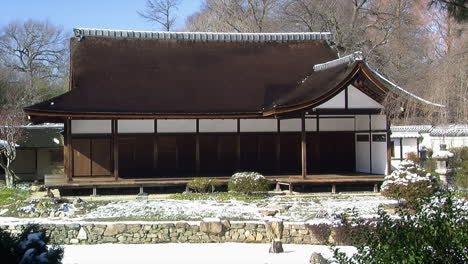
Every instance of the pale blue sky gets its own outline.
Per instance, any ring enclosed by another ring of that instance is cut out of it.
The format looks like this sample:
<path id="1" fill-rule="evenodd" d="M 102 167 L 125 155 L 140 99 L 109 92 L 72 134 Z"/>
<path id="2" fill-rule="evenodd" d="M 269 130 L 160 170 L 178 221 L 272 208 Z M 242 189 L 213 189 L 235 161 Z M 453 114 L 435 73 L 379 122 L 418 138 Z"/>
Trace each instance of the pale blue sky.
<path id="1" fill-rule="evenodd" d="M 52 23 L 63 27 L 64 30 L 71 33 L 72 28 L 79 27 L 120 29 L 143 30 L 161 30 L 160 25 L 152 24 L 139 17 L 136 11 L 144 9 L 146 0 L 41 0 L 0 0 L 0 27 L 5 25 L 15 20 L 23 21 L 29 19 L 48 20 Z M 202 0 L 182 0 L 182 3 L 177 12 L 178 18 L 176 28 L 181 28 L 184 24 L 186 17 L 199 10 Z"/>

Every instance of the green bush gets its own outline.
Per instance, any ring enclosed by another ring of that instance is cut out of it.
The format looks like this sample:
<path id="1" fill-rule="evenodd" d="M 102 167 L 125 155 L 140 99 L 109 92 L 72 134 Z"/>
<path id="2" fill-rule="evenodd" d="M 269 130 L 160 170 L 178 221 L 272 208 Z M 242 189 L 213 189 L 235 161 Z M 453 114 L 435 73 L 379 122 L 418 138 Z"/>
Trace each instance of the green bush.
<path id="1" fill-rule="evenodd" d="M 188 188 L 195 190 L 198 193 L 206 193 L 211 191 L 212 192 L 214 191 L 215 187 L 220 185 L 220 182 L 215 179 L 207 178 L 195 178 L 187 184 Z"/>
<path id="2" fill-rule="evenodd" d="M 461 147 L 459 148 L 454 148 L 450 149 L 450 152 L 454 153 L 454 156 L 451 161 L 451 165 L 454 170 L 454 175 L 453 173 L 455 186 L 465 189 L 468 188 L 468 147 Z"/>
<path id="3" fill-rule="evenodd" d="M 57 264 L 62 263 L 61 261 L 63 257 L 63 248 L 55 246 L 50 247 L 46 246 L 49 242 L 49 238 L 45 235 L 45 231 L 40 229 L 38 225 L 30 225 L 23 229 L 19 235 L 13 235 L 0 227 L 0 254 L 2 263 L 24 263 L 47 264 Z"/>
<path id="4" fill-rule="evenodd" d="M 434 193 L 436 185 L 435 177 L 433 177 L 423 169 L 419 168 L 416 164 L 411 161 L 405 160 L 399 166 L 398 170 L 393 171 L 391 175 L 386 176 L 381 188 L 383 197 L 384 196 L 395 199 L 401 204 L 402 200 L 406 201 L 409 208 L 416 209 L 421 201 L 428 198 Z"/>
<path id="5" fill-rule="evenodd" d="M 355 244 L 359 251 L 350 258 L 335 249 L 335 257 L 339 263 L 406 263 L 410 264 L 417 263 L 468 263 L 468 201 L 455 198 L 451 192 L 442 192 L 436 194 L 432 199 L 419 208 L 414 215 L 405 211 L 397 218 L 391 217 L 380 208 L 378 217 L 374 222 L 369 223 L 359 218 L 347 219 L 343 221 L 344 226 L 357 232 L 350 231 L 353 236 L 362 238 Z M 355 230 L 356 225 L 363 227 Z"/>
<path id="6" fill-rule="evenodd" d="M 25 188 L 14 187 L 0 186 L 0 206 L 2 206 L 12 204 L 18 201 L 22 201 L 28 198 L 30 194 Z"/>
<path id="7" fill-rule="evenodd" d="M 270 182 L 262 175 L 258 173 L 254 172 L 241 172 L 233 175 L 230 180 L 228 184 L 228 190 L 234 192 L 246 194 L 251 194 L 255 192 L 267 192 L 269 189 Z"/>

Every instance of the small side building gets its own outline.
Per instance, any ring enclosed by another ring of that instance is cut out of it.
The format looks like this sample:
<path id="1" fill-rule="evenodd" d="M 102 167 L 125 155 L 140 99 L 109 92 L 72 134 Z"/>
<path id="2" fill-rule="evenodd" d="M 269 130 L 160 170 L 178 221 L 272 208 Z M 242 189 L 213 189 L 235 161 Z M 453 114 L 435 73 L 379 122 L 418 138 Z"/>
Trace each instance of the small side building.
<path id="1" fill-rule="evenodd" d="M 19 178 L 20 181 L 43 181 L 46 174 L 58 174 L 63 173 L 63 135 L 61 134 L 63 131 L 63 124 L 46 124 L 44 125 L 37 125 L 23 126 L 23 137 L 18 143 L 17 152 L 17 156 L 11 165 L 12 169 Z M 1 169 L 0 174 L 0 179 L 4 181 L 4 173 Z"/>

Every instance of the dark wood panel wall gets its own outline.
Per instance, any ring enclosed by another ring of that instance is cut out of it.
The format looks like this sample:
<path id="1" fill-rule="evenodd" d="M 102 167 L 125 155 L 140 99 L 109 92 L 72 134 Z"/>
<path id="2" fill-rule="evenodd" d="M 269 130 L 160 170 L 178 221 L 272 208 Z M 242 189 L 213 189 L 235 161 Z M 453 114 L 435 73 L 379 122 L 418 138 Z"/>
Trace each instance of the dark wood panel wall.
<path id="1" fill-rule="evenodd" d="M 281 174 L 294 175 L 305 175 L 312 173 L 320 173 L 335 170 L 340 167 L 347 171 L 354 171 L 355 163 L 354 132 L 320 132 L 317 115 L 317 132 L 305 132 L 305 118 L 301 117 L 301 132 L 281 132 L 279 119 L 277 132 L 240 132 L 238 119 L 236 132 L 222 133 L 200 133 L 198 119 L 196 123 L 196 133 L 158 133 L 156 119 L 154 123 L 154 133 L 146 134 L 118 134 L 117 120 L 112 120 L 112 131 L 110 135 L 71 135 L 71 123 L 68 119 L 65 128 L 65 161 L 70 181 L 72 176 L 112 176 L 116 179 L 126 178 L 163 177 L 174 175 L 185 175 L 191 177 L 195 175 L 229 175 L 238 171 L 257 171 L 267 175 Z M 341 165 L 336 166 L 338 161 Z"/>

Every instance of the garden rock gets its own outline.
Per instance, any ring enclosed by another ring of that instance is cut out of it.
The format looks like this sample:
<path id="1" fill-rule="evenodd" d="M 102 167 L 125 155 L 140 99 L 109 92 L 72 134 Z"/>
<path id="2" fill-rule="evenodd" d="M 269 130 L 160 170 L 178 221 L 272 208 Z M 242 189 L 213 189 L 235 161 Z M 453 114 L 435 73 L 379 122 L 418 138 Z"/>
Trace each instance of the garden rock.
<path id="1" fill-rule="evenodd" d="M 315 253 L 316 252 L 312 253 L 312 254 L 310 258 L 310 262 L 308 263 L 313 264 L 326 264 L 330 263 L 319 253 Z"/>
<path id="2" fill-rule="evenodd" d="M 272 205 L 268 206 L 269 208 L 277 210 L 280 212 L 282 212 L 287 211 L 290 207 L 291 209 L 291 205 Z"/>
<path id="3" fill-rule="evenodd" d="M 108 225 L 104 233 L 104 236 L 115 236 L 117 234 L 124 232 L 126 228 L 126 225 L 124 224 L 116 224 L 112 225 Z"/>
<path id="4" fill-rule="evenodd" d="M 207 218 L 208 219 L 203 219 L 203 220 L 200 224 L 200 231 L 206 233 L 217 235 L 222 234 L 224 230 L 224 226 L 220 219 L 216 219 L 216 218 L 211 219 Z"/>
<path id="5" fill-rule="evenodd" d="M 263 210 L 259 210 L 259 213 L 265 216 L 274 216 L 278 213 L 277 212 L 276 210 L 262 209 Z"/>
<path id="6" fill-rule="evenodd" d="M 77 238 L 77 239 L 82 240 L 87 240 L 87 235 L 86 231 L 82 228 L 81 227 L 78 233 Z"/>
<path id="7" fill-rule="evenodd" d="M 273 240 L 269 250 L 270 253 L 280 253 L 284 252 L 284 249 L 283 249 L 281 240 L 277 239 Z"/>

